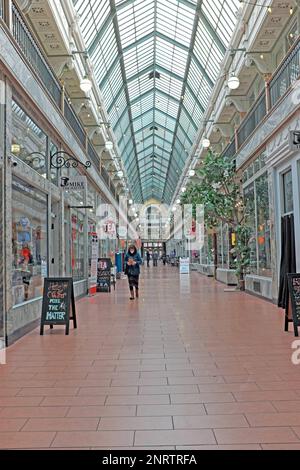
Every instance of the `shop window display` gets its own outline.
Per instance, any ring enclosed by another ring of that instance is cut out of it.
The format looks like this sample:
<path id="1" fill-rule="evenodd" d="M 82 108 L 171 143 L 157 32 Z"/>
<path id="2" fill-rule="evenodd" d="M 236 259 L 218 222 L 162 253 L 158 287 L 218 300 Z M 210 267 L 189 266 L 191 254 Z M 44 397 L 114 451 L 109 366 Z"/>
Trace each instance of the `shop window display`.
<path id="1" fill-rule="evenodd" d="M 213 238 L 212 234 L 205 234 L 204 238 L 204 242 L 202 247 L 200 251 L 200 263 L 203 264 L 208 265 L 213 264 L 214 260 L 213 245 Z"/>
<path id="2" fill-rule="evenodd" d="M 44 177 L 47 178 L 47 139 L 46 135 L 17 103 L 13 100 L 12 109 L 12 140 L 11 151 L 13 155 L 20 159 Z"/>
<path id="3" fill-rule="evenodd" d="M 267 173 L 265 173 L 255 181 L 256 191 L 257 219 L 257 240 L 258 262 L 258 274 L 271 276 L 271 248 L 270 231 L 269 208 L 269 203 L 268 184 Z"/>
<path id="4" fill-rule="evenodd" d="M 267 171 L 256 177 L 256 179 L 254 174 L 254 180 L 245 185 L 244 190 L 244 198 L 246 210 L 246 224 L 251 227 L 252 231 L 250 241 L 250 262 L 249 273 L 264 276 L 271 276 L 271 251 L 270 228 L 269 203 L 268 184 L 268 178 Z M 260 168 L 264 168 L 262 164 Z"/>
<path id="5" fill-rule="evenodd" d="M 12 253 L 13 257 L 12 276 L 12 284 L 13 306 L 42 296 L 43 278 L 47 276 L 47 196 L 42 193 L 28 184 L 14 177 L 12 184 Z"/>
<path id="6" fill-rule="evenodd" d="M 73 209 L 71 213 L 71 225 L 72 229 L 71 242 L 71 261 L 72 273 L 74 281 L 78 281 L 84 279 L 84 216 L 85 218 L 83 211 Z"/>
<path id="7" fill-rule="evenodd" d="M 231 228 L 227 224 L 223 224 L 218 228 L 217 235 L 217 246 L 218 266 L 219 268 L 228 269 L 234 269 L 235 267 L 234 260 L 234 256 L 232 250 L 235 244 L 235 236 Z"/>
<path id="8" fill-rule="evenodd" d="M 255 205 L 256 207 L 255 200 L 255 194 L 254 183 L 249 184 L 244 190 L 244 195 L 246 216 L 245 220 L 246 224 L 251 228 L 250 241 L 249 240 L 250 253 L 250 259 L 249 272 L 253 274 L 257 274 L 257 252 L 256 229 L 256 222 Z"/>
<path id="9" fill-rule="evenodd" d="M 282 179 L 283 184 L 284 214 L 288 214 L 293 212 L 294 209 L 293 204 L 293 190 L 292 175 L 292 171 L 290 170 L 283 174 Z"/>

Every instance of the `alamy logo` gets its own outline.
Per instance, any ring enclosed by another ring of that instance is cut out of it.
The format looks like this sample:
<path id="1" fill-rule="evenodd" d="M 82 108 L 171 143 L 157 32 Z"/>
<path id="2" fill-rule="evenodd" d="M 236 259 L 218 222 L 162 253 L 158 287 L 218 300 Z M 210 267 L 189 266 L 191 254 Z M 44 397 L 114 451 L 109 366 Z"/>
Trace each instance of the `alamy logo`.
<path id="1" fill-rule="evenodd" d="M 5 365 L 6 363 L 6 355 L 5 340 L 2 338 L 0 338 L 0 365 Z"/>
<path id="2" fill-rule="evenodd" d="M 291 360 L 294 365 L 299 365 L 300 363 L 300 340 L 296 340 L 294 341 L 293 342 L 291 348 L 296 350 L 292 353 L 292 355 Z"/>

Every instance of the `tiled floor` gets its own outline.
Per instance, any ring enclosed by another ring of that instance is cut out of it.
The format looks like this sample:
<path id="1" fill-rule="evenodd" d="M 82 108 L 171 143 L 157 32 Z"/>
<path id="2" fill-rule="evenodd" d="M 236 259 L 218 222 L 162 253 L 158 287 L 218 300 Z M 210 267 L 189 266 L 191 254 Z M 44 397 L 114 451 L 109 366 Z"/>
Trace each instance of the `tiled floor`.
<path id="1" fill-rule="evenodd" d="M 270 303 L 239 292 L 224 292 L 224 286 L 196 273 L 180 277 L 177 268 L 167 267 L 145 269 L 141 281 L 141 297 L 130 302 L 126 280 L 118 281 L 116 292 L 83 299 L 78 302 L 78 330 L 71 329 L 68 338 L 61 328 L 48 329 L 42 338 L 36 330 L 19 341 L 8 350 L 6 366 L 0 366 L 0 448 L 77 448 L 238 449 L 300 449 L 300 366 L 293 365 L 291 361 L 293 334 L 283 332 L 283 312 Z"/>

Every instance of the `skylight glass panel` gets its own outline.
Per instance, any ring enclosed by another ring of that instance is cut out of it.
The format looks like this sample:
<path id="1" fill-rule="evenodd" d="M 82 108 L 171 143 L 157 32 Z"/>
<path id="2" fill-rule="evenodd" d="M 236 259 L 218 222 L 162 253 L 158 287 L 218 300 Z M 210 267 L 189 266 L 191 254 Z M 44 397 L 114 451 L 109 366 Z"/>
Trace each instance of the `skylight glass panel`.
<path id="1" fill-rule="evenodd" d="M 209 102 L 213 86 L 218 76 L 225 49 L 229 44 L 236 22 L 236 14 L 239 4 L 239 0 L 150 0 L 73 0 L 76 9 L 80 14 L 80 26 L 94 66 L 94 70 L 122 156 L 131 172 L 131 187 L 133 194 L 141 199 L 153 196 L 170 200 Z M 141 189 L 139 167 L 149 168 Z"/>
<path id="2" fill-rule="evenodd" d="M 167 3 L 163 0 L 157 0 L 157 29 L 171 37 L 173 39 L 177 39 L 185 45 L 189 45 L 191 37 L 193 21 L 194 17 L 193 11 L 181 4 L 176 0 L 169 0 Z"/>
<path id="3" fill-rule="evenodd" d="M 135 0 L 134 2 L 118 10 L 118 20 L 121 42 L 123 48 L 134 42 L 140 38 L 146 35 L 153 30 L 154 20 L 154 5 L 153 0 Z"/>
<path id="4" fill-rule="evenodd" d="M 100 31 L 107 18 L 110 14 L 110 0 L 81 0 L 74 3 L 77 11 L 79 15 L 79 22 L 86 44 L 88 49 L 90 45 L 99 31 Z"/>
<path id="5" fill-rule="evenodd" d="M 124 55 L 124 61 L 126 74 L 129 76 L 132 76 L 145 69 L 153 64 L 154 56 L 154 38 L 151 38 L 143 43 L 127 51 Z"/>
<path id="6" fill-rule="evenodd" d="M 184 76 L 188 57 L 188 53 L 180 48 L 175 46 L 164 40 L 160 38 L 157 38 L 156 43 L 156 62 L 158 65 L 175 73 L 183 80 Z"/>
<path id="7" fill-rule="evenodd" d="M 230 41 L 236 21 L 236 12 L 238 11 L 240 3 L 238 0 L 214 0 L 214 8 L 211 7 L 211 0 L 203 0 L 202 7 L 203 12 L 225 45 L 228 45 Z"/>
<path id="8" fill-rule="evenodd" d="M 156 86 L 158 90 L 168 94 L 172 96 L 179 101 L 180 101 L 182 91 L 183 83 L 183 82 L 171 77 L 170 76 L 166 74 L 166 75 L 162 74 L 160 80 L 156 80 Z"/>

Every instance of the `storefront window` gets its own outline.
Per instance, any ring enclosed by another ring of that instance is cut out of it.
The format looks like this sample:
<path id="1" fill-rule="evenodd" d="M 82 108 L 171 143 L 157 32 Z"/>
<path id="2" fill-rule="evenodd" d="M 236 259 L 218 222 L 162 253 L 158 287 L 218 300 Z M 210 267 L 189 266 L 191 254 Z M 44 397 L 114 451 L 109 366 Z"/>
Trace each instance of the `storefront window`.
<path id="1" fill-rule="evenodd" d="M 78 281 L 84 279 L 84 212 L 79 210 L 72 209 L 71 214 L 71 228 L 72 232 L 71 239 L 71 260 L 72 274 L 74 281 Z"/>
<path id="2" fill-rule="evenodd" d="M 52 183 L 53 183 L 57 185 L 58 183 L 59 170 L 55 168 L 51 168 L 51 163 L 50 165 L 50 176 Z M 58 148 L 51 140 L 50 145 L 50 157 L 55 154 L 58 150 Z"/>
<path id="3" fill-rule="evenodd" d="M 33 169 L 46 178 L 47 176 L 47 138 L 45 134 L 25 112 L 15 101 L 13 101 L 12 108 L 12 143 L 11 150 L 12 154 L 23 161 Z"/>
<path id="4" fill-rule="evenodd" d="M 223 259 L 223 267 L 227 269 L 229 268 L 228 258 L 229 254 L 229 233 L 228 226 L 226 223 L 225 225 L 223 225 L 222 235 L 222 239 Z"/>
<path id="5" fill-rule="evenodd" d="M 218 266 L 219 268 L 223 268 L 223 239 L 222 226 L 220 226 L 217 230 L 217 260 Z"/>
<path id="6" fill-rule="evenodd" d="M 287 214 L 293 212 L 294 208 L 293 207 L 293 193 L 292 176 L 292 172 L 290 169 L 289 171 L 285 173 L 282 175 L 283 189 L 283 198 L 284 214 Z"/>
<path id="7" fill-rule="evenodd" d="M 271 254 L 270 231 L 269 208 L 268 179 L 267 172 L 265 172 L 249 185 L 244 188 L 244 196 L 246 211 L 246 224 L 251 227 L 252 232 L 250 239 L 250 262 L 249 271 L 250 273 L 264 276 L 271 276 Z"/>
<path id="8" fill-rule="evenodd" d="M 260 177 L 255 181 L 256 189 L 257 213 L 257 236 L 258 258 L 258 274 L 271 276 L 271 248 L 270 231 L 269 208 L 269 202 L 268 185 L 267 172 Z"/>
<path id="9" fill-rule="evenodd" d="M 226 269 L 230 268 L 229 263 L 229 253 L 230 249 L 229 244 L 229 233 L 228 226 L 227 224 L 223 224 L 218 228 L 217 233 L 217 249 L 218 263 L 218 267 Z"/>
<path id="10" fill-rule="evenodd" d="M 42 193 L 28 184 L 14 177 L 12 184 L 12 254 L 13 258 L 12 275 L 12 283 L 13 305 L 14 305 L 42 296 L 43 278 L 47 276 L 48 267 L 47 264 L 47 196 Z"/>
<path id="11" fill-rule="evenodd" d="M 256 231 L 256 225 L 255 202 L 255 198 L 254 183 L 252 183 L 246 187 L 244 191 L 244 195 L 246 214 L 246 219 L 245 221 L 248 226 L 251 227 L 251 233 L 249 246 L 250 248 L 250 264 L 249 269 L 250 273 L 257 274 L 257 254 Z"/>

